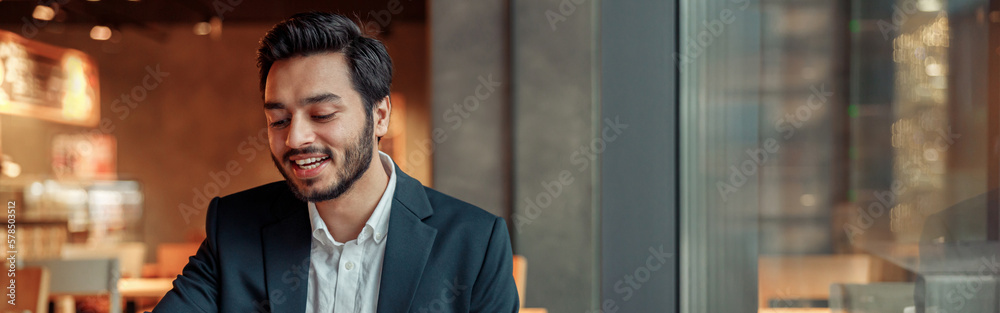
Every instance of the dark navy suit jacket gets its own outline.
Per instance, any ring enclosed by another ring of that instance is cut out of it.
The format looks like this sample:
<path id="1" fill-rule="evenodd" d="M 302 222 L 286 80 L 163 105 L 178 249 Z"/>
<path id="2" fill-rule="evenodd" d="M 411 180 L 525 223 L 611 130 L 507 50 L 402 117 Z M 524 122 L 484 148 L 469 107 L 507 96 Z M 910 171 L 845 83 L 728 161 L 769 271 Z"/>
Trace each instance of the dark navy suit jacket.
<path id="1" fill-rule="evenodd" d="M 504 220 L 479 208 L 423 186 L 396 168 L 397 184 L 391 207 L 386 246 L 376 312 L 518 312 L 518 297 L 512 274 L 512 254 L 509 234 Z M 156 306 L 154 312 L 305 312 L 311 240 L 311 226 L 306 203 L 296 198 L 283 180 L 212 200 L 207 213 L 207 237 L 173 284 L 173 288 Z"/>

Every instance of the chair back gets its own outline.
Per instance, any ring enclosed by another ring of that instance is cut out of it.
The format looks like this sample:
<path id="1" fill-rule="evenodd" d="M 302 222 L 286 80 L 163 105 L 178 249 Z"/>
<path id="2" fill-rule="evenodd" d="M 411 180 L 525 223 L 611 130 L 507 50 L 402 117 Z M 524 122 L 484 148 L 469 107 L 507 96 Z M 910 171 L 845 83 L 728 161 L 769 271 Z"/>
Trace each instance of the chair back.
<path id="1" fill-rule="evenodd" d="M 520 307 L 524 307 L 525 288 L 526 274 L 527 263 L 525 257 L 520 255 L 513 255 L 513 274 L 519 298 Z"/>
<path id="2" fill-rule="evenodd" d="M 110 259 L 42 260 L 25 262 L 25 266 L 32 267 L 38 266 L 47 268 L 50 274 L 50 295 L 57 296 L 102 295 L 108 295 L 110 299 L 110 313 L 121 313 L 121 298 L 117 286 L 120 275 L 120 265 L 116 258 Z"/>
<path id="3" fill-rule="evenodd" d="M 111 258 L 117 258 L 121 267 L 121 271 L 122 277 L 135 278 L 142 277 L 142 269 L 146 252 L 145 244 L 138 242 L 127 242 L 115 244 L 64 244 L 61 250 L 61 259 L 88 259 Z"/>
<path id="4" fill-rule="evenodd" d="M 14 278 L 16 283 L 15 288 L 16 293 L 15 304 L 11 305 L 5 301 L 0 305 L 0 312 L 7 313 L 47 313 L 48 309 L 49 286 L 50 280 L 49 271 L 43 267 L 25 267 L 16 270 Z"/>

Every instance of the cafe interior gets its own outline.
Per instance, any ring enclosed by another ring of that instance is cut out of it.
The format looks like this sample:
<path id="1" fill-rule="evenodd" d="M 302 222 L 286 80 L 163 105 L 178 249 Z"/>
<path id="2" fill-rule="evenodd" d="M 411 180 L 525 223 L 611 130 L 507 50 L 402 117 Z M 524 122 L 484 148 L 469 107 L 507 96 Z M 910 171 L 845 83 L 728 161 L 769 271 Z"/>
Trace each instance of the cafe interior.
<path id="1" fill-rule="evenodd" d="M 144 312 L 154 308 L 205 238 L 205 213 L 211 199 L 283 179 L 271 161 L 255 56 L 261 36 L 275 24 L 300 11 L 338 12 L 356 21 L 367 35 L 383 41 L 393 61 L 392 120 L 379 146 L 400 169 L 427 186 L 476 205 L 506 220 L 512 241 L 514 275 L 523 312 L 1000 312 L 1000 191 L 1000 87 L 1000 48 L 1000 4 L 985 0 L 679 0 L 657 1 L 517 0 L 292 0 L 0 0 L 0 200 L 7 205 L 8 242 L 0 248 L 14 279 L 6 286 L 0 312 Z"/>

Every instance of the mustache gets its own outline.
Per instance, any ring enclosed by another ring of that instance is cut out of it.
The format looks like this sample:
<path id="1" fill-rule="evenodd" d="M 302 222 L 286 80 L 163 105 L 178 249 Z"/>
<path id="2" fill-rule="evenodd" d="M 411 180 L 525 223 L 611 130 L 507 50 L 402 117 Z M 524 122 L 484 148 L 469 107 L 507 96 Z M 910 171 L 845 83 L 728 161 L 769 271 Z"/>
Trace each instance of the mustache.
<path id="1" fill-rule="evenodd" d="M 287 162 L 290 162 L 290 157 L 301 154 L 324 154 L 328 156 L 332 156 L 332 150 L 327 147 L 323 147 L 310 146 L 300 149 L 291 149 L 287 151 L 283 155 L 282 159 Z"/>

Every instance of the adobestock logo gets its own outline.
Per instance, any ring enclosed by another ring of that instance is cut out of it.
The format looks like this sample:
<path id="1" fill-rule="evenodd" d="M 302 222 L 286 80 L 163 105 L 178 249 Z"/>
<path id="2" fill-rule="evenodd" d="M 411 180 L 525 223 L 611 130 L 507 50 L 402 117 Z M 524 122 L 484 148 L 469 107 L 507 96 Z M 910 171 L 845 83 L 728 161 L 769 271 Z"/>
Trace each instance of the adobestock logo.
<path id="1" fill-rule="evenodd" d="M 764 140 L 762 148 L 752 148 L 745 151 L 746 156 L 735 165 L 730 166 L 727 171 L 729 180 L 717 180 L 715 184 L 717 191 L 724 202 L 728 200 L 728 196 L 735 193 L 753 177 L 758 173 L 762 165 L 778 153 L 781 147 L 777 139 L 773 138 L 768 138 Z M 825 89 L 825 84 L 810 87 L 811 93 L 803 104 L 797 106 L 795 110 L 776 120 L 774 126 L 774 130 L 781 134 L 782 140 L 787 140 L 793 137 L 800 128 L 813 117 L 815 112 L 821 109 L 829 100 L 834 93 Z"/>
<path id="2" fill-rule="evenodd" d="M 472 93 L 463 98 L 461 103 L 453 103 L 451 108 L 447 109 L 441 116 L 445 123 L 450 125 L 447 127 L 437 127 L 432 130 L 430 139 L 424 139 L 418 143 L 418 149 L 409 152 L 406 156 L 407 166 L 402 169 L 406 170 L 420 166 L 429 159 L 435 147 L 434 145 L 443 143 L 448 140 L 450 133 L 457 130 L 464 125 L 465 121 L 482 106 L 482 103 L 491 98 L 495 91 L 502 86 L 502 82 L 494 79 L 492 74 L 480 75 L 477 78 L 479 83 L 474 87 Z"/>
<path id="3" fill-rule="evenodd" d="M 524 197 L 524 208 L 513 215 L 512 219 L 516 232 L 521 233 L 523 225 L 529 225 L 542 214 L 542 210 L 550 206 L 562 195 L 565 188 L 576 181 L 575 174 L 569 170 L 561 170 L 553 180 L 543 180 L 540 184 L 543 190 L 537 193 L 532 197 Z M 601 136 L 592 139 L 589 145 L 581 146 L 579 150 L 574 152 L 570 156 L 570 162 L 574 165 L 578 164 L 577 173 L 582 173 L 591 168 L 591 163 L 597 161 L 598 155 L 604 152 L 608 144 L 618 139 L 630 125 L 623 124 L 617 116 L 613 119 L 609 118 L 604 118 L 604 126 L 600 132 Z"/>
<path id="4" fill-rule="evenodd" d="M 111 110 L 118 115 L 118 121 L 123 121 L 129 117 L 149 95 L 154 90 L 159 87 L 170 73 L 162 71 L 159 64 L 146 66 L 145 70 L 146 75 L 135 85 L 128 92 L 120 94 L 120 98 L 113 100 L 110 104 Z M 102 117 L 97 127 L 86 132 L 87 135 L 94 136 L 110 134 L 114 132 L 117 128 L 114 120 L 109 117 Z"/>
<path id="5" fill-rule="evenodd" d="M 673 254 L 665 252 L 662 244 L 658 247 L 649 247 L 645 262 L 615 282 L 613 286 L 615 293 L 621 299 L 606 298 L 601 302 L 600 307 L 596 310 L 590 310 L 586 313 L 616 313 L 620 310 L 619 301 L 623 303 L 631 300 L 642 287 L 646 283 L 652 279 L 655 273 L 660 270 L 666 265 L 668 260 L 673 257 Z"/>
<path id="6" fill-rule="evenodd" d="M 556 11 L 551 9 L 545 11 L 545 16 L 553 32 L 556 31 L 558 23 L 566 21 L 568 17 L 574 14 L 579 6 L 586 2 L 588 0 L 562 0 L 559 4 Z"/>
<path id="7" fill-rule="evenodd" d="M 918 205 L 915 210 L 906 205 L 899 206 L 898 198 L 906 192 L 907 187 L 902 180 L 893 180 L 890 185 L 890 190 L 873 191 L 874 200 L 865 205 L 858 205 L 852 220 L 844 224 L 843 229 L 849 241 L 853 244 L 857 239 L 874 225 L 876 220 L 882 217 L 888 209 L 896 218 L 902 218 L 901 214 L 906 214 L 906 218 L 911 218 L 915 214 L 920 215 L 924 214 Z M 946 153 L 957 141 L 962 135 L 952 132 L 950 125 L 932 132 L 938 136 L 927 142 L 925 154 L 936 156 Z M 900 163 L 900 172 L 913 176 L 920 176 L 922 172 L 926 170 L 921 164 L 914 162 Z M 906 225 L 903 221 L 897 219 L 890 224 L 890 231 L 902 231 Z M 899 212 L 904 209 L 910 210 Z M 908 223 L 912 221 L 904 221 Z"/>
<path id="8" fill-rule="evenodd" d="M 217 196 L 221 196 L 221 191 L 228 186 L 236 176 L 243 172 L 243 165 L 248 164 L 254 160 L 258 155 L 270 155 L 269 141 L 268 137 L 267 126 L 258 130 L 256 134 L 249 136 L 244 140 L 237 144 L 236 149 L 237 153 L 242 156 L 242 162 L 238 159 L 232 159 L 227 162 L 224 169 L 219 171 L 209 171 L 207 174 L 209 180 L 200 187 L 196 187 L 192 188 L 192 197 L 190 203 L 182 203 L 178 204 L 177 209 L 184 219 L 186 224 L 190 224 L 192 216 L 198 215 L 207 210 L 210 200 Z"/>
<path id="9" fill-rule="evenodd" d="M 736 18 L 736 13 L 731 9 L 727 8 L 719 11 L 718 18 L 702 21 L 701 25 L 703 26 L 700 31 L 689 37 L 686 43 L 680 42 L 679 53 L 674 53 L 674 59 L 682 65 L 687 65 L 691 63 L 705 52 L 709 46 L 713 44 L 715 39 L 721 37 L 729 25 L 735 22 Z M 739 4 L 738 10 L 741 12 L 746 10 L 749 6 L 749 0 L 730 0 L 734 4 Z"/>
<path id="10" fill-rule="evenodd" d="M 21 34 L 26 38 L 32 38 L 36 36 L 41 28 L 43 28 L 48 25 L 49 21 L 36 19 L 33 17 L 26 16 L 21 18 L 23 23 L 21 30 Z M 42 6 L 50 8 L 54 11 L 54 15 L 58 15 L 62 6 L 69 2 L 69 0 L 47 0 L 38 2 L 38 6 Z"/>

